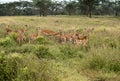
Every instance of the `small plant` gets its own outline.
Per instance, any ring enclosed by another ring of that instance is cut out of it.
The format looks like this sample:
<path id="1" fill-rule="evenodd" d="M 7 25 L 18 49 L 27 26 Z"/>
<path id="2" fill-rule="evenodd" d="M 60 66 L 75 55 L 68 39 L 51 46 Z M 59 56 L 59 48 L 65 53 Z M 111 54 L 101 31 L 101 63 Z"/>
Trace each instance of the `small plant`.
<path id="1" fill-rule="evenodd" d="M 23 45 L 16 50 L 20 51 L 20 53 L 33 53 L 33 52 L 35 48 L 35 46 L 33 45 L 27 44 L 25 44 Z"/>
<path id="2" fill-rule="evenodd" d="M 89 62 L 89 68 L 92 69 L 96 70 L 101 69 L 103 69 L 105 67 L 106 63 L 104 59 L 97 56 L 93 57 Z"/>
<path id="3" fill-rule="evenodd" d="M 47 42 L 47 40 L 42 36 L 38 36 L 36 39 L 36 41 L 40 44 L 46 44 Z"/>
<path id="4" fill-rule="evenodd" d="M 18 34 L 14 32 L 12 32 L 7 36 L 16 41 L 17 41 Z"/>
<path id="5" fill-rule="evenodd" d="M 0 46 L 6 47 L 9 46 L 13 46 L 14 45 L 14 41 L 9 37 L 4 37 L 6 38 L 0 38 Z"/>
<path id="6" fill-rule="evenodd" d="M 104 37 L 104 42 L 108 47 L 115 48 L 117 47 L 116 41 L 111 38 L 107 37 L 105 39 Z"/>
<path id="7" fill-rule="evenodd" d="M 53 55 L 49 53 L 49 48 L 48 48 L 44 46 L 37 46 L 34 51 L 34 52 L 37 56 L 39 58 L 53 58 Z"/>
<path id="8" fill-rule="evenodd" d="M 75 57 L 77 55 L 78 51 L 76 48 L 69 46 L 64 46 L 60 47 L 60 50 L 66 57 L 71 58 Z"/>

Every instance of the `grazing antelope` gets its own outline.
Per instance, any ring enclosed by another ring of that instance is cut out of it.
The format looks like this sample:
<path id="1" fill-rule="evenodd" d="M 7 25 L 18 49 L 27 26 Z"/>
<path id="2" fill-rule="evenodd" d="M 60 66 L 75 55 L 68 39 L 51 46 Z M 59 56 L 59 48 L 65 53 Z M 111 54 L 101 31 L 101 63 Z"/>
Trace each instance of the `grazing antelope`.
<path id="1" fill-rule="evenodd" d="M 28 26 L 26 24 L 25 27 L 21 28 L 21 30 L 20 31 L 25 34 L 26 30 L 27 31 L 26 27 Z"/>
<path id="2" fill-rule="evenodd" d="M 18 32 L 18 36 L 17 39 L 19 43 L 19 45 L 20 45 L 24 43 L 25 43 L 26 39 L 26 38 L 25 34 L 21 31 L 20 30 L 16 32 Z"/>
<path id="3" fill-rule="evenodd" d="M 60 32 L 60 35 L 58 36 L 59 42 L 63 44 L 64 43 L 68 40 L 67 39 L 65 35 L 65 32 Z"/>
<path id="4" fill-rule="evenodd" d="M 78 34 L 74 39 L 73 37 L 74 43 L 77 47 L 80 43 L 84 49 L 85 48 L 89 39 L 90 35 L 90 33 L 95 29 L 91 28 L 93 29 L 89 29 L 86 31 L 86 35 L 84 35 Z"/>
<path id="5" fill-rule="evenodd" d="M 53 36 L 57 33 L 51 30 L 45 29 L 47 30 L 39 30 L 39 34 L 40 33 L 46 36 Z"/>
<path id="6" fill-rule="evenodd" d="M 24 43 L 25 43 L 26 39 L 26 36 L 25 35 L 27 25 L 25 25 L 26 27 L 23 27 L 23 28 L 19 30 L 17 30 L 13 31 L 18 33 L 18 35 L 17 39 L 19 43 L 19 45 L 20 45 Z"/>
<path id="7" fill-rule="evenodd" d="M 63 44 L 64 43 L 67 41 L 65 34 L 65 32 L 64 32 L 60 30 L 58 30 L 60 31 L 54 34 L 56 35 L 54 35 L 58 41 L 58 42 Z"/>
<path id="8" fill-rule="evenodd" d="M 9 24 L 5 29 L 7 34 L 11 33 L 12 31 L 13 33 L 13 30 L 9 28 Z"/>
<path id="9" fill-rule="evenodd" d="M 37 36 L 38 38 L 38 33 L 33 33 L 28 35 L 29 43 L 33 40 L 36 40 Z"/>
<path id="10" fill-rule="evenodd" d="M 85 48 L 87 44 L 89 37 L 90 36 L 85 35 L 83 36 L 78 37 L 74 39 L 73 38 L 74 41 L 74 43 L 77 47 L 80 43 L 84 49 Z"/>

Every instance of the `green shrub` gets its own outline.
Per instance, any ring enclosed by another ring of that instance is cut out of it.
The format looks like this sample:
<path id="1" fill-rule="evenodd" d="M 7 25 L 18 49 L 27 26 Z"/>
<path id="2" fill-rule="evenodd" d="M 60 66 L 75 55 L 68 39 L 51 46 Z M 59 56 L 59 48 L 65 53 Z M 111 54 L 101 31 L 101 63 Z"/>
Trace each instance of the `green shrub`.
<path id="1" fill-rule="evenodd" d="M 33 53 L 33 52 L 35 48 L 35 46 L 30 44 L 26 44 L 22 45 L 22 46 L 17 48 L 16 51 L 20 53 Z"/>
<path id="2" fill-rule="evenodd" d="M 107 72 L 120 72 L 120 63 L 119 56 L 120 58 L 119 51 L 118 49 L 117 49 L 113 51 L 111 47 L 111 49 L 106 49 L 108 48 L 104 49 L 100 48 L 102 49 L 97 50 L 99 49 L 95 50 L 95 49 L 90 51 L 92 52 L 88 54 L 90 55 L 85 59 L 84 60 L 86 61 L 83 62 L 84 66 L 83 64 L 84 68 L 86 68 L 94 70 L 101 70 Z"/>
<path id="3" fill-rule="evenodd" d="M 0 46 L 6 47 L 9 46 L 13 46 L 14 44 L 13 40 L 9 37 L 4 37 L 6 38 L 0 38 Z"/>
<path id="4" fill-rule="evenodd" d="M 17 53 L 6 55 L 3 50 L 0 54 L 0 81 L 58 81 L 56 76 L 54 72 L 50 70 L 52 70 L 52 68 L 51 63 L 49 61 L 45 60 L 41 60 L 36 57 L 36 55 L 32 54 L 27 55 L 15 54 Z"/>
<path id="5" fill-rule="evenodd" d="M 34 52 L 37 56 L 39 58 L 53 58 L 53 56 L 54 55 L 50 54 L 49 50 L 50 49 L 44 46 L 37 46 L 34 51 Z"/>
<path id="6" fill-rule="evenodd" d="M 21 62 L 20 64 L 21 60 L 18 55 L 17 57 L 16 55 L 12 57 L 13 56 L 8 57 L 10 56 L 5 55 L 5 53 L 1 53 L 0 56 L 0 81 L 11 81 L 15 78 L 16 78 L 18 73 L 20 69 L 21 64 L 20 66 Z M 14 54 L 13 53 L 13 55 L 14 55 Z"/>
<path id="7" fill-rule="evenodd" d="M 110 57 L 106 64 L 106 69 L 107 67 L 108 71 L 119 72 L 120 72 L 120 64 L 119 55 L 115 55 L 117 56 L 117 58 L 113 56 L 110 60 Z M 114 57 L 114 58 L 113 59 L 113 57 Z"/>
<path id="8" fill-rule="evenodd" d="M 6 55 L 4 53 L 0 53 L 0 81 L 6 81 L 4 80 L 6 76 L 5 69 L 4 71 L 6 64 Z"/>
<path id="9" fill-rule="evenodd" d="M 5 74 L 6 78 L 6 80 L 4 81 L 8 80 L 6 81 L 11 81 L 15 79 L 17 76 L 18 78 L 18 75 L 23 64 L 22 65 L 23 62 L 21 56 L 18 54 L 12 54 L 8 55 L 8 56 L 6 60 L 6 65 L 4 69 Z"/>
<path id="10" fill-rule="evenodd" d="M 7 36 L 14 40 L 17 41 L 18 34 L 14 32 L 11 33 Z"/>
<path id="11" fill-rule="evenodd" d="M 82 32 L 85 30 L 81 28 L 77 29 L 76 31 L 81 33 Z"/>
<path id="12" fill-rule="evenodd" d="M 60 52 L 62 52 L 65 56 L 69 58 L 73 58 L 73 57 L 77 56 L 78 52 L 78 50 L 74 47 L 67 45 L 63 46 L 60 47 Z"/>
<path id="13" fill-rule="evenodd" d="M 116 48 L 117 46 L 115 39 L 114 39 L 107 37 L 105 38 L 104 39 L 104 43 L 107 47 Z"/>
<path id="14" fill-rule="evenodd" d="M 38 36 L 36 40 L 39 44 L 46 44 L 47 42 L 47 40 L 42 36 Z"/>
<path id="15" fill-rule="evenodd" d="M 96 70 L 101 69 L 103 69 L 104 68 L 106 64 L 105 59 L 102 58 L 98 56 L 96 56 L 92 58 L 89 62 L 89 68 L 92 69 Z"/>
<path id="16" fill-rule="evenodd" d="M 51 71 L 52 69 L 51 63 L 49 61 L 40 59 L 33 54 L 28 54 L 30 55 L 26 55 L 23 59 L 24 61 L 23 65 L 25 66 L 22 67 L 18 76 L 16 79 L 18 81 L 57 81 L 56 78 L 57 80 L 55 73 L 54 75 L 54 71 Z"/>

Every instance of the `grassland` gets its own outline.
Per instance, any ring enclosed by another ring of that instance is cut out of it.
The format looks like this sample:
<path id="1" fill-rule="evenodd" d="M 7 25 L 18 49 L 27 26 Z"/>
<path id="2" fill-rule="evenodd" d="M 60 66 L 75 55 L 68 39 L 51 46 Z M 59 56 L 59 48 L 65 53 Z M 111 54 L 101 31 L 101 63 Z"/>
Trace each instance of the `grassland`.
<path id="1" fill-rule="evenodd" d="M 103 16 L 90 18 L 85 17 L 81 16 L 50 16 L 46 17 L 30 16 L 16 16 L 12 17 L 7 16 L 3 17 L 0 17 L 0 71 L 0 81 L 120 81 L 120 18 L 118 17 Z M 27 24 L 28 25 L 27 32 L 26 36 L 29 33 L 36 32 L 36 28 L 39 27 L 43 29 L 50 29 L 56 31 L 63 29 L 61 30 L 67 31 L 75 29 L 80 31 L 83 32 L 84 28 L 93 28 L 95 29 L 92 33 L 90 37 L 89 41 L 87 45 L 87 49 L 82 49 L 80 45 L 77 49 L 74 45 L 66 44 L 60 44 L 53 38 L 49 38 L 43 37 L 44 40 L 41 43 L 41 39 L 39 39 L 35 41 L 30 44 L 28 43 L 24 44 L 21 46 L 19 46 L 14 34 L 9 35 L 5 36 L 5 29 L 6 25 L 10 25 L 10 27 L 14 29 L 18 29 L 22 28 L 22 27 Z"/>

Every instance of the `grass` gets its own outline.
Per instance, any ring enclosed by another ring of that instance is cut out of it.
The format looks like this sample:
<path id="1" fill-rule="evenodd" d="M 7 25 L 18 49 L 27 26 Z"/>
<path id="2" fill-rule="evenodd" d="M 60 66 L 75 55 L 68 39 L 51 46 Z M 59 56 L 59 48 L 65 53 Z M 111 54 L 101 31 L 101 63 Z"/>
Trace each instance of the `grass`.
<path id="1" fill-rule="evenodd" d="M 45 17 L 31 16 L 7 16 L 3 17 L 0 17 L 0 50 L 0 63 L 1 61 L 0 68 L 0 80 L 3 81 L 9 80 L 10 81 L 42 81 L 119 81 L 120 79 L 120 50 L 119 52 L 120 46 L 120 17 L 101 16 L 97 17 L 89 18 L 82 16 L 49 16 Z M 77 47 L 73 45 L 67 44 L 60 44 L 53 38 L 48 38 L 40 36 L 37 40 L 32 42 L 31 44 L 27 43 L 22 45 L 23 46 L 19 46 L 17 41 L 16 40 L 16 35 L 13 33 L 9 35 L 5 36 L 5 29 L 6 25 L 10 25 L 10 27 L 14 29 L 18 29 L 22 28 L 22 27 L 27 24 L 28 25 L 27 32 L 27 34 L 32 32 L 36 32 L 36 28 L 39 27 L 43 29 L 51 29 L 55 31 L 59 31 L 61 29 L 65 31 L 67 31 L 75 29 L 80 31 L 84 31 L 84 28 L 93 28 L 95 29 L 91 34 L 89 41 L 87 45 L 87 51 L 86 49 L 82 49 L 81 46 Z M 7 76 L 7 79 L 3 78 Z"/>

